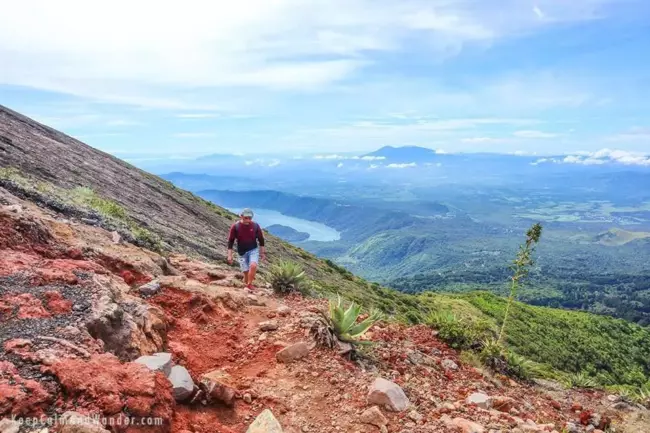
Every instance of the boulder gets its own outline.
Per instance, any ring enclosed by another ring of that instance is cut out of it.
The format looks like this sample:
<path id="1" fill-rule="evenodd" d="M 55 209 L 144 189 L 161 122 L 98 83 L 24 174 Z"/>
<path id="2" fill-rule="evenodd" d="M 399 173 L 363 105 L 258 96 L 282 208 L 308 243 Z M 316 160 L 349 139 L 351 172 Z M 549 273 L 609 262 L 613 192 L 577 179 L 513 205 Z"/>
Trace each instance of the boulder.
<path id="1" fill-rule="evenodd" d="M 286 363 L 290 363 L 307 356 L 310 350 L 309 346 L 304 342 L 300 342 L 289 346 L 281 350 L 276 354 L 276 358 L 279 362 Z"/>
<path id="2" fill-rule="evenodd" d="M 266 321 L 259 323 L 259 329 L 263 331 L 273 331 L 277 330 L 279 326 L 277 322 L 273 320 L 268 320 L 270 321 Z"/>
<path id="3" fill-rule="evenodd" d="M 481 425 L 477 423 L 467 420 L 463 418 L 454 418 L 451 423 L 454 426 L 461 430 L 462 433 L 485 433 L 485 428 Z"/>
<path id="4" fill-rule="evenodd" d="M 481 408 L 486 409 L 490 409 L 490 397 L 483 393 L 472 393 L 466 400 L 466 404 L 470 405 L 473 404 Z"/>
<path id="5" fill-rule="evenodd" d="M 171 368 L 171 371 L 168 378 L 173 386 L 172 393 L 176 401 L 183 401 L 190 397 L 194 390 L 194 383 L 189 373 L 185 367 L 176 365 Z"/>
<path id="6" fill-rule="evenodd" d="M 160 282 L 157 280 L 152 280 L 150 282 L 139 287 L 139 290 L 142 295 L 150 296 L 155 294 L 160 290 L 161 286 Z"/>
<path id="7" fill-rule="evenodd" d="M 265 409 L 262 413 L 259 414 L 255 420 L 249 427 L 246 431 L 246 433 L 283 433 L 283 430 L 280 424 L 269 409 Z"/>
<path id="8" fill-rule="evenodd" d="M 219 401 L 230 407 L 234 406 L 236 392 L 236 388 L 232 385 L 232 381 L 228 373 L 222 370 L 214 370 L 203 375 L 200 380 L 200 386 L 204 391 L 208 399 L 212 401 Z"/>
<path id="9" fill-rule="evenodd" d="M 453 360 L 449 359 L 444 359 L 441 363 L 442 367 L 448 370 L 457 370 L 458 368 L 458 366 Z"/>
<path id="10" fill-rule="evenodd" d="M 169 353 L 160 352 L 162 353 L 155 353 L 152 355 L 138 357 L 134 362 L 147 366 L 150 370 L 155 371 L 161 371 L 165 376 L 169 376 L 171 372 L 172 364 L 172 355 Z"/>
<path id="11" fill-rule="evenodd" d="M 0 419 L 0 433 L 19 433 L 20 423 L 14 420 L 7 418 L 2 418 L 4 419 Z"/>
<path id="12" fill-rule="evenodd" d="M 362 423 L 373 425 L 379 427 L 384 426 L 388 424 L 388 420 L 386 418 L 377 406 L 373 406 L 366 410 L 361 414 L 360 419 Z"/>
<path id="13" fill-rule="evenodd" d="M 59 433 L 111 433 L 106 429 L 97 420 L 73 411 L 68 411 L 63 414 L 59 422 L 62 426 Z"/>
<path id="14" fill-rule="evenodd" d="M 285 305 L 282 305 L 278 307 L 276 311 L 280 316 L 286 316 L 290 314 L 291 312 L 291 308 Z"/>
<path id="15" fill-rule="evenodd" d="M 399 412 L 407 409 L 410 403 L 402 388 L 392 382 L 382 378 L 377 378 L 372 385 L 368 397 L 368 404 L 375 404 L 389 408 L 390 410 Z"/>
<path id="16" fill-rule="evenodd" d="M 117 244 L 121 243 L 121 238 L 120 234 L 116 231 L 112 231 L 114 232 L 111 232 L 111 238 L 113 243 Z"/>

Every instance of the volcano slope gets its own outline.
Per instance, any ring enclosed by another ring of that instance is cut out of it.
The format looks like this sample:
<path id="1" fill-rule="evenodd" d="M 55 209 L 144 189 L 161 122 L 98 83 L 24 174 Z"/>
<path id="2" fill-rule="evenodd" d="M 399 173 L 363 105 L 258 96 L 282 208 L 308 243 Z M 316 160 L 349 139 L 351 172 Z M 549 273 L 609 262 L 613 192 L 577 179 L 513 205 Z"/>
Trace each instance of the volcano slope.
<path id="1" fill-rule="evenodd" d="M 408 326 L 393 320 L 377 323 L 366 337 L 375 343 L 361 360 L 352 361 L 334 351 L 313 347 L 307 332 L 327 300 L 296 295 L 280 297 L 267 288 L 253 294 L 243 288 L 237 271 L 223 263 L 224 241 L 231 215 L 126 164 L 8 110 L 0 110 L 0 362 L 0 431 L 98 431 L 187 432 L 425 432 L 592 431 L 615 428 L 625 432 L 649 431 L 645 409 L 598 390 L 567 390 L 550 382 L 520 383 L 462 362 L 458 353 L 440 340 L 429 326 Z M 368 304 L 393 299 L 393 314 L 416 312 L 418 299 L 399 295 L 371 285 L 271 237 L 270 260 L 295 260 L 307 269 L 317 293 L 335 291 Z M 100 417 L 101 425 L 70 426 L 60 422 L 74 414 Z M 394 388 L 389 393 L 371 392 L 376 378 L 386 379 Z M 158 354 L 144 366 L 141 356 Z M 282 427 L 270 427 L 273 415 Z M 267 419 L 266 427 L 250 425 Z M 391 402 L 397 411 L 385 408 Z"/>

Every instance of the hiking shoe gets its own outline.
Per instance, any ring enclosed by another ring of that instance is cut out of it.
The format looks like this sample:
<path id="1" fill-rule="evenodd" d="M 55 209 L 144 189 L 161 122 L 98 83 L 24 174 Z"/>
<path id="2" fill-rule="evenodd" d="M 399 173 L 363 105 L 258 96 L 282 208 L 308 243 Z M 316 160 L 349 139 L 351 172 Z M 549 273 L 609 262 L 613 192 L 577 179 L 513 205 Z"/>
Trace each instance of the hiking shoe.
<path id="1" fill-rule="evenodd" d="M 252 284 L 248 284 L 246 287 L 250 290 L 255 290 L 258 288 Z"/>

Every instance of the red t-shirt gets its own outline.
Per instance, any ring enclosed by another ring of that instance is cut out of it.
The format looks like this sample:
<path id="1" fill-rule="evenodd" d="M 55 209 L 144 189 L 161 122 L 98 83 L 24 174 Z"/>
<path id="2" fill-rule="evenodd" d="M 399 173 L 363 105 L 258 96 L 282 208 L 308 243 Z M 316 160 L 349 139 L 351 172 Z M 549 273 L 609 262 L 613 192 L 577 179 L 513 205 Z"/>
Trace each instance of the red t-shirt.
<path id="1" fill-rule="evenodd" d="M 261 228 L 257 223 L 253 222 L 246 224 L 238 222 L 231 226 L 228 241 L 228 249 L 232 249 L 235 241 L 237 241 L 237 250 L 239 255 L 242 255 L 249 251 L 258 247 L 258 240 L 259 242 L 259 246 L 264 246 L 264 236 Z"/>

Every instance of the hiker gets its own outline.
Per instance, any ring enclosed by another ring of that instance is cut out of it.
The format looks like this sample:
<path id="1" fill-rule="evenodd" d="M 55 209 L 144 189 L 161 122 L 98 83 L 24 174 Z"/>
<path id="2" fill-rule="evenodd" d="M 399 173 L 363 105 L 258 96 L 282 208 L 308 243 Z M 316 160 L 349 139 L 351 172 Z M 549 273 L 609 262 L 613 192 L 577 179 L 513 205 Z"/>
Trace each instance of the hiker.
<path id="1" fill-rule="evenodd" d="M 265 260 L 265 244 L 262 230 L 258 223 L 251 221 L 254 215 L 251 209 L 246 208 L 242 212 L 240 221 L 232 225 L 229 233 L 228 242 L 228 264 L 231 264 L 233 260 L 233 246 L 236 239 L 237 243 L 237 250 L 239 257 L 240 267 L 244 275 L 244 283 L 248 289 L 254 290 L 255 286 L 253 285 L 258 265 L 259 259 Z"/>

